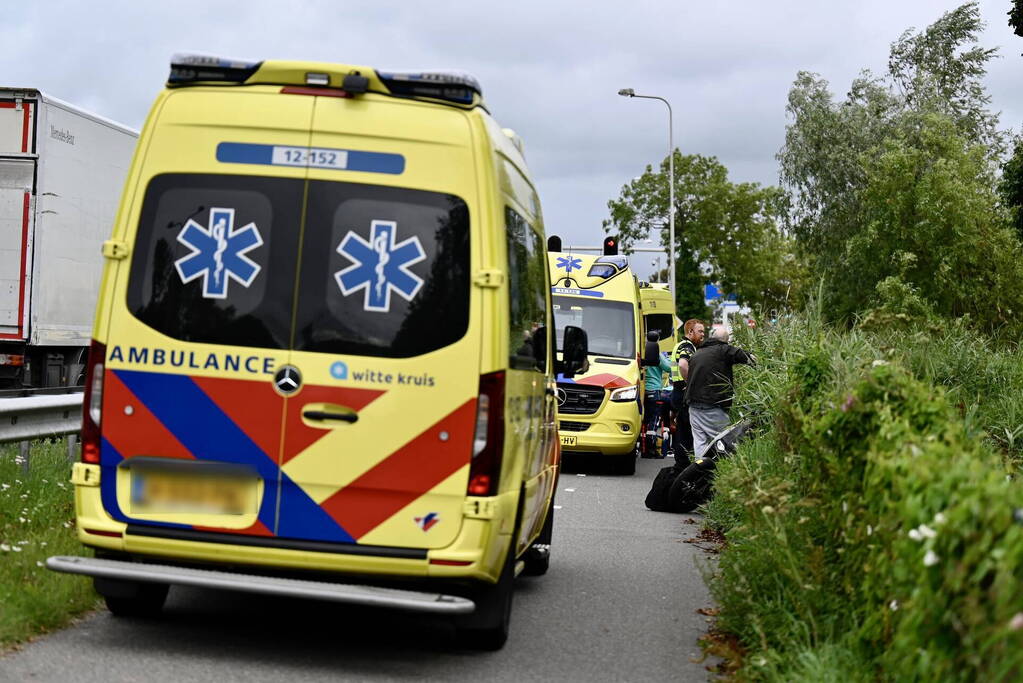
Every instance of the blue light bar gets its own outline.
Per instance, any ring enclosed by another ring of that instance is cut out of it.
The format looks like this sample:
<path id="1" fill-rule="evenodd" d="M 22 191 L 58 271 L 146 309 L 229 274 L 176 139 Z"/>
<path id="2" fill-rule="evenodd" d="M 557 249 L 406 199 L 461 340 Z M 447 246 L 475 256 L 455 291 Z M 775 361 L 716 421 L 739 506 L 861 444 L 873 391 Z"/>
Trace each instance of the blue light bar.
<path id="1" fill-rule="evenodd" d="M 466 72 L 383 72 L 378 71 L 377 75 L 392 94 L 439 99 L 464 104 L 473 104 L 474 95 L 482 97 L 482 89 L 477 79 Z"/>
<path id="2" fill-rule="evenodd" d="M 182 84 L 198 82 L 223 82 L 240 83 L 245 81 L 257 71 L 262 62 L 230 59 L 215 56 L 191 54 L 174 54 L 171 59 L 171 69 L 167 84 Z"/>

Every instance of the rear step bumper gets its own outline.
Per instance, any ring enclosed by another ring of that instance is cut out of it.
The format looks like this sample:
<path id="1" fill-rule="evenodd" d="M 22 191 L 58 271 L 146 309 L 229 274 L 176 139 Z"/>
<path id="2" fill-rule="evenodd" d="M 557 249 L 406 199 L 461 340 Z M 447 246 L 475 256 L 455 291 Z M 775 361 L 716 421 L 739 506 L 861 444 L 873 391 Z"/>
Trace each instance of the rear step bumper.
<path id="1" fill-rule="evenodd" d="M 59 572 L 131 581 L 205 587 L 256 593 L 328 600 L 345 603 L 449 615 L 472 613 L 476 605 L 467 598 L 445 594 L 379 587 L 284 578 L 155 564 L 74 556 L 52 556 L 46 562 L 49 569 Z"/>

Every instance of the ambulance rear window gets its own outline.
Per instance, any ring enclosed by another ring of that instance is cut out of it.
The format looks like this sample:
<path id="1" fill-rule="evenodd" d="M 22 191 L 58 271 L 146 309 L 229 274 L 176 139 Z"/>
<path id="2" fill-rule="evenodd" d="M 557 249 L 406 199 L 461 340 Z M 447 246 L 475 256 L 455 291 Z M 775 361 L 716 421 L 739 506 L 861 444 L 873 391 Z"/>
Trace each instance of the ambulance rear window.
<path id="1" fill-rule="evenodd" d="M 468 331 L 470 280 L 470 221 L 467 204 L 455 195 L 417 190 L 342 182 L 310 181 L 297 303 L 295 350 L 383 357 L 409 357 L 442 348 L 460 339 Z"/>
<path id="2" fill-rule="evenodd" d="M 467 204 L 455 195 L 353 183 L 232 175 L 168 174 L 155 177 L 147 188 L 133 254 L 127 301 L 133 316 L 157 331 L 181 341 L 384 357 L 409 357 L 442 348 L 460 339 L 468 330 L 470 289 L 469 214 Z"/>
<path id="3" fill-rule="evenodd" d="M 266 348 L 286 348 L 290 339 L 291 307 L 303 190 L 302 180 L 206 174 L 168 174 L 155 177 L 147 188 L 133 254 L 127 299 L 130 311 L 141 321 L 165 335 L 184 341 Z"/>

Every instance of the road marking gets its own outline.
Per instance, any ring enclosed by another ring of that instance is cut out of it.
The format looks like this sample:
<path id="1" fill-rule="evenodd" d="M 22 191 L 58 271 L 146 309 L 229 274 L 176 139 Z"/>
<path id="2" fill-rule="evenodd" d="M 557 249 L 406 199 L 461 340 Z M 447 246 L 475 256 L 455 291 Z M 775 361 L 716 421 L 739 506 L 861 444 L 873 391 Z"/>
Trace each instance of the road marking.
<path id="1" fill-rule="evenodd" d="M 568 492 L 575 492 L 576 489 L 572 488 L 566 488 L 565 491 Z"/>

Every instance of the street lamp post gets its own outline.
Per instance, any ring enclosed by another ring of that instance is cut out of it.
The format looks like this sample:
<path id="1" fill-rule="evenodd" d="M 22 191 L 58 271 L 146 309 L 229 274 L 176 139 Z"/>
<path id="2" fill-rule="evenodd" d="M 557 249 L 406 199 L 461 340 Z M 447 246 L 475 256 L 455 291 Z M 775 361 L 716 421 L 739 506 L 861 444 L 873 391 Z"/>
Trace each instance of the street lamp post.
<path id="1" fill-rule="evenodd" d="M 675 259 L 674 244 L 675 226 L 674 175 L 673 118 L 671 104 L 664 98 L 655 96 L 637 95 L 631 87 L 617 91 L 620 96 L 635 98 L 653 99 L 662 101 L 667 106 L 669 115 L 669 247 L 668 251 L 669 273 L 669 286 L 673 303 L 675 302 Z"/>

